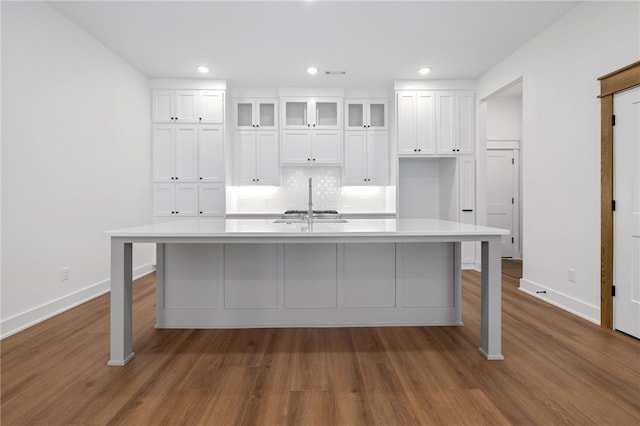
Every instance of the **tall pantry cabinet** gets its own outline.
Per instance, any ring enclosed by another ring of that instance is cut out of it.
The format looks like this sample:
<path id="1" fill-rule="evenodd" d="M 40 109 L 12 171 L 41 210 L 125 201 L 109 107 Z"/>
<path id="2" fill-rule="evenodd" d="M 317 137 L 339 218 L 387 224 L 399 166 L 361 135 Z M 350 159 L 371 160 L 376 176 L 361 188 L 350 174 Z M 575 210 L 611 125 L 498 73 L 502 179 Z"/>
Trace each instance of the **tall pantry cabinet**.
<path id="1" fill-rule="evenodd" d="M 151 92 L 152 106 L 152 157 L 153 217 L 162 217 L 225 216 L 225 181 L 224 136 L 224 90 L 180 90 L 156 89 Z"/>
<path id="2" fill-rule="evenodd" d="M 397 200 L 397 213 L 399 218 L 431 218 L 476 224 L 475 204 L 475 112 L 473 91 L 453 88 L 444 90 L 406 90 L 396 90 L 396 132 L 398 159 Z M 462 262 L 464 267 L 471 267 L 475 264 L 476 247 L 474 243 L 462 243 Z"/>

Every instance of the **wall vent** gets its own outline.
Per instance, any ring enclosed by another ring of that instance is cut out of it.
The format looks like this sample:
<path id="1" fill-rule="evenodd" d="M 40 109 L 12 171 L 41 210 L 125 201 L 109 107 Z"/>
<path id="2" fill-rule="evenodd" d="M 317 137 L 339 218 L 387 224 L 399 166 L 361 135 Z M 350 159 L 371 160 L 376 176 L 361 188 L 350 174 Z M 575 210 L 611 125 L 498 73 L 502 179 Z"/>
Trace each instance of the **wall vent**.
<path id="1" fill-rule="evenodd" d="M 325 71 L 325 75 L 346 75 L 346 71 Z"/>

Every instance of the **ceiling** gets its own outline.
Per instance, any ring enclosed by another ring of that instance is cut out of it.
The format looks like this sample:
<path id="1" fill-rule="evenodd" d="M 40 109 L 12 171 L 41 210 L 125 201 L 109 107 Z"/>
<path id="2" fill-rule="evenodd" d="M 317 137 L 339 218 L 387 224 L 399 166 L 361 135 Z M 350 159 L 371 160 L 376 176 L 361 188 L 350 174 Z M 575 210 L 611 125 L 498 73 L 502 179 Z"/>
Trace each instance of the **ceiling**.
<path id="1" fill-rule="evenodd" d="M 202 78 L 226 80 L 231 87 L 330 86 L 360 88 L 390 87 L 395 79 L 475 79 L 576 6 L 577 2 L 553 1 L 444 2 L 428 1 L 307 1 L 68 1 L 51 1 L 52 6 L 147 76 L 153 78 Z M 208 65 L 212 71 L 204 77 L 196 71 L 196 65 Z M 432 67 L 432 72 L 423 78 L 416 72 L 420 67 Z M 315 76 L 308 75 L 305 70 L 312 64 L 320 70 Z M 325 71 L 346 71 L 346 75 L 326 75 Z"/>

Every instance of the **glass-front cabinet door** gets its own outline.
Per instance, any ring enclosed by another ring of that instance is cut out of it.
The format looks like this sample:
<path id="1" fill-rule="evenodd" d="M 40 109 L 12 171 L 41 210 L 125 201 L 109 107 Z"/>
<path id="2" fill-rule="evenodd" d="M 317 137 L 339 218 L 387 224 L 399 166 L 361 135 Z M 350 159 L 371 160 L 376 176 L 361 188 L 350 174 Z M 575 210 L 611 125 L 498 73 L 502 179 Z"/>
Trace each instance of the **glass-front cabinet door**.
<path id="1" fill-rule="evenodd" d="M 387 105 L 387 100 L 383 99 L 354 99 L 345 101 L 345 130 L 388 130 Z"/>
<path id="2" fill-rule="evenodd" d="M 319 98 L 296 97 L 294 98 L 282 98 L 282 128 L 300 130 L 305 129 L 340 130 L 342 127 L 342 102 L 341 98 L 317 97 Z"/>
<path id="3" fill-rule="evenodd" d="M 254 129 L 269 130 L 277 130 L 278 126 L 277 115 L 277 100 L 273 99 L 238 99 L 234 101 L 235 109 L 235 128 L 239 130 L 250 130 Z"/>

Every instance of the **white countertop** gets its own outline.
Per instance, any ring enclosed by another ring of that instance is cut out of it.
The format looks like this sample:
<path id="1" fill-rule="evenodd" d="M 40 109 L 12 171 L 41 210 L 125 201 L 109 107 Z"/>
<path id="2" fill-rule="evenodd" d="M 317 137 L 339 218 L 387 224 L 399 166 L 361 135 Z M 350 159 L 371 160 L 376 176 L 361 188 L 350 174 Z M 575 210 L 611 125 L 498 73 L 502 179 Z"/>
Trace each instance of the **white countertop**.
<path id="1" fill-rule="evenodd" d="M 109 237 L 158 237 L 162 238 L 181 237 L 222 237 L 226 238 L 261 237 L 284 237 L 288 238 L 305 237 L 337 237 L 426 236 L 467 236 L 471 237 L 509 235 L 509 230 L 433 219 L 348 219 L 348 223 L 314 223 L 310 231 L 307 223 L 274 223 L 274 219 L 235 219 L 213 218 L 198 218 L 151 224 L 105 232 Z"/>

